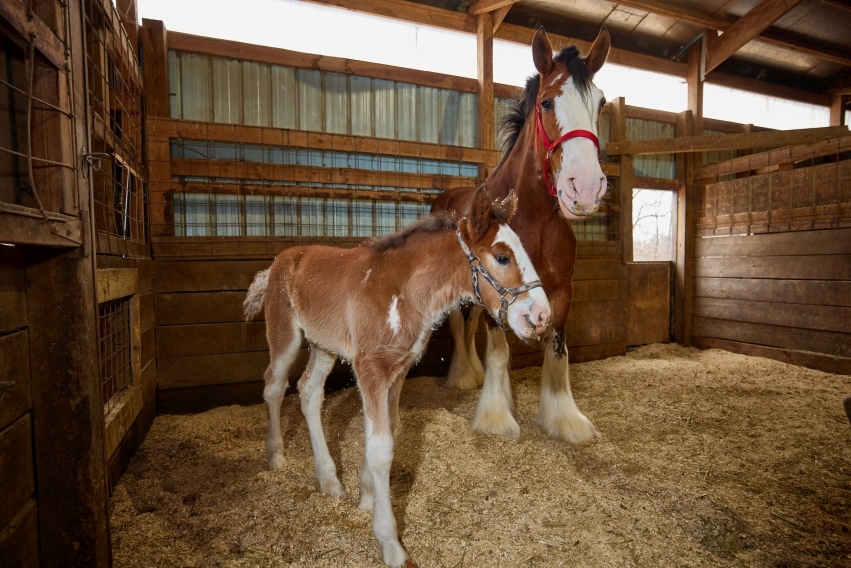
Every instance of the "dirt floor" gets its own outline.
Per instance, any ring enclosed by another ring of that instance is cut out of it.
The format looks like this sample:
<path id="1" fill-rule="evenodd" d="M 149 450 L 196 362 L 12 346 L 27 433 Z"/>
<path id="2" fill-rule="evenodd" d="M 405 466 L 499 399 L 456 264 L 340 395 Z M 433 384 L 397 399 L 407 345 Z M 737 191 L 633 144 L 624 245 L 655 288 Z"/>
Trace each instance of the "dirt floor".
<path id="1" fill-rule="evenodd" d="M 479 392 L 446 391 L 432 378 L 408 379 L 401 400 L 401 424 L 390 483 L 401 540 L 420 567 L 625 566 L 830 566 L 851 566 L 851 430 L 841 402 L 851 394 L 851 376 L 831 375 L 760 358 L 654 344 L 602 361 L 571 365 L 575 399 L 603 434 L 599 441 L 580 447 L 545 438 L 534 424 L 539 394 L 539 368 L 513 371 L 520 440 L 472 434 L 468 424 Z M 267 419 L 265 405 L 221 408 L 192 416 L 160 416 L 116 488 L 111 502 L 114 563 L 116 567 L 189 566 L 380 566 L 380 550 L 371 533 L 371 515 L 357 509 L 357 472 L 363 456 L 363 423 L 358 392 L 352 388 L 327 396 L 324 417 L 329 445 L 350 498 L 338 501 L 317 492 L 308 435 L 296 395 L 285 398 L 283 425 L 288 464 L 283 471 L 267 472 L 264 445 Z"/>

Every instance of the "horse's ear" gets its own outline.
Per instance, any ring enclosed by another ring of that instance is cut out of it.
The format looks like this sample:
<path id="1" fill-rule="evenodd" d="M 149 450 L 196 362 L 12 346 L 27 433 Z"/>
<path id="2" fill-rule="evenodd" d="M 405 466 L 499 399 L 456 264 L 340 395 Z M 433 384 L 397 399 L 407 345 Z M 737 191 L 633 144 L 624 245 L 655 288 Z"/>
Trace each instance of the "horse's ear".
<path id="1" fill-rule="evenodd" d="M 602 27 L 597 37 L 594 41 L 590 50 L 586 58 L 586 63 L 592 74 L 596 74 L 606 61 L 610 50 L 610 36 L 607 28 Z"/>
<path id="2" fill-rule="evenodd" d="M 517 197 L 513 189 L 510 189 L 507 197 L 504 199 L 498 202 L 498 213 L 497 217 L 499 221 L 505 222 L 511 219 L 515 213 L 517 208 Z"/>
<path id="3" fill-rule="evenodd" d="M 543 76 L 547 75 L 552 69 L 554 65 L 552 55 L 553 51 L 552 46 L 547 36 L 543 26 L 540 26 L 536 32 L 532 42 L 533 59 L 535 66 L 539 73 Z"/>
<path id="4" fill-rule="evenodd" d="M 469 227 L 473 237 L 477 239 L 481 238 L 488 229 L 492 220 L 491 199 L 488 191 L 486 185 L 482 185 L 476 191 L 471 206 L 471 210 L 469 214 Z"/>

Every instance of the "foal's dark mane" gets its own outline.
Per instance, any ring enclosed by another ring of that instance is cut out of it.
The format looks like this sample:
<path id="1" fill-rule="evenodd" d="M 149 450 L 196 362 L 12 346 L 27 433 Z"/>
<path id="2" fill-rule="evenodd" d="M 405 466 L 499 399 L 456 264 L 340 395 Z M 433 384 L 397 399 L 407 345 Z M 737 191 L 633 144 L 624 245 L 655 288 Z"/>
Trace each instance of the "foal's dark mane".
<path id="1" fill-rule="evenodd" d="M 494 171 L 500 167 L 513 148 L 527 120 L 532 116 L 535 108 L 540 87 L 540 76 L 536 74 L 527 78 L 526 87 L 507 114 L 500 123 L 501 143 L 502 156 Z M 584 58 L 579 57 L 579 50 L 577 46 L 572 45 L 562 49 L 553 59 L 556 63 L 565 65 L 572 79 L 584 102 L 591 88 L 591 73 Z"/>
<path id="2" fill-rule="evenodd" d="M 389 249 L 403 246 L 407 239 L 414 234 L 423 233 L 433 233 L 449 229 L 454 229 L 457 227 L 456 222 L 453 218 L 447 216 L 437 215 L 428 215 L 406 226 L 400 230 L 394 233 L 376 238 L 368 242 L 369 246 L 378 252 L 383 252 Z"/>

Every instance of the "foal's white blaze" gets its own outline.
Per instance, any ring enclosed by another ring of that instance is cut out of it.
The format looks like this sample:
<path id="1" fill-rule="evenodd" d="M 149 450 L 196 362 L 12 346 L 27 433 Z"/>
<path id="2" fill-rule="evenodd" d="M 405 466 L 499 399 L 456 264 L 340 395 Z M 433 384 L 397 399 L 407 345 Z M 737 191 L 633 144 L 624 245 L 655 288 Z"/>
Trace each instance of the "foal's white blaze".
<path id="1" fill-rule="evenodd" d="M 391 329 L 396 334 L 400 331 L 401 327 L 401 322 L 400 315 L 398 309 L 398 297 L 394 295 L 391 302 L 388 313 L 387 322 Z"/>
<path id="2" fill-rule="evenodd" d="M 585 217 L 595 214 L 607 186 L 607 179 L 600 166 L 597 148 L 591 140 L 577 136 L 562 143 L 561 164 L 554 176 L 560 206 L 566 217 L 572 219 Z M 560 130 L 559 137 L 573 130 L 587 130 L 599 136 L 597 120 L 600 102 L 603 97 L 602 91 L 592 84 L 584 100 L 571 77 L 564 84 L 562 92 L 555 101 L 556 120 Z"/>
<path id="3" fill-rule="evenodd" d="M 536 287 L 519 296 L 515 302 L 508 308 L 507 316 L 509 325 L 518 336 L 526 338 L 538 335 L 544 331 L 549 322 L 552 311 L 547 297 L 542 287 Z M 539 279 L 535 269 L 517 234 L 506 225 L 501 225 L 495 237 L 494 244 L 503 243 L 511 249 L 520 270 L 523 282 L 528 283 Z M 531 321 L 535 325 L 535 329 L 530 329 L 527 321 Z"/>

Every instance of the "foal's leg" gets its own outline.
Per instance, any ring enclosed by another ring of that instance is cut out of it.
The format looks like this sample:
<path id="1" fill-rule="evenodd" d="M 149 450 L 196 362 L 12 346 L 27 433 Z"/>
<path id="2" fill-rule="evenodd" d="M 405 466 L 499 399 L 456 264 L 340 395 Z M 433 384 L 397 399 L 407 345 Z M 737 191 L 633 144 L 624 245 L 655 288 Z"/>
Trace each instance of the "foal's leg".
<path id="1" fill-rule="evenodd" d="M 476 411 L 471 424 L 474 431 L 485 434 L 496 434 L 511 438 L 517 438 L 520 434 L 520 429 L 513 415 L 514 406 L 508 370 L 509 352 L 505 334 L 500 328 L 488 326 L 486 360 L 486 370 L 484 384 L 479 400 Z"/>
<path id="2" fill-rule="evenodd" d="M 475 336 L 482 309 L 477 306 L 473 306 L 466 321 L 460 308 L 452 309 L 449 316 L 450 329 L 454 344 L 449 370 L 444 387 L 465 390 L 472 390 L 481 386 L 484 375 L 484 369 L 477 353 L 475 343 Z"/>
<path id="3" fill-rule="evenodd" d="M 314 470 L 321 492 L 334 497 L 345 498 L 346 494 L 342 485 L 338 479 L 336 467 L 328 449 L 321 421 L 321 410 L 324 399 L 324 387 L 326 379 L 333 367 L 336 357 L 312 344 L 310 351 L 310 358 L 305 370 L 298 383 L 302 411 L 307 423 L 314 456 Z"/>
<path id="4" fill-rule="evenodd" d="M 570 384 L 568 357 L 565 335 L 562 330 L 551 334 L 544 350 L 544 361 L 542 369 L 541 390 L 541 399 L 538 417 L 536 422 L 548 436 L 574 443 L 585 443 L 600 435 L 590 420 L 579 410 L 574 401 Z"/>
<path id="5" fill-rule="evenodd" d="M 270 346 L 270 363 L 264 374 L 265 385 L 264 390 L 264 399 L 267 403 L 269 414 L 269 428 L 266 441 L 267 456 L 270 470 L 280 469 L 284 465 L 283 444 L 280 421 L 280 411 L 282 402 L 288 387 L 287 373 L 297 353 L 301 343 L 301 333 L 294 321 L 290 320 L 282 325 L 289 326 L 289 330 L 283 327 L 268 335 Z"/>
<path id="6" fill-rule="evenodd" d="M 358 363 L 353 364 L 360 386 L 364 410 L 365 438 L 365 464 L 360 474 L 362 485 L 365 477 L 371 477 L 372 492 L 373 532 L 381 547 L 383 560 L 388 566 L 399 567 L 406 563 L 408 556 L 398 538 L 396 524 L 390 499 L 389 478 L 393 455 L 393 440 L 390 401 L 390 392 L 393 379 L 387 379 L 391 374 L 381 366 L 368 363 Z M 361 505 L 365 501 L 362 494 Z"/>

